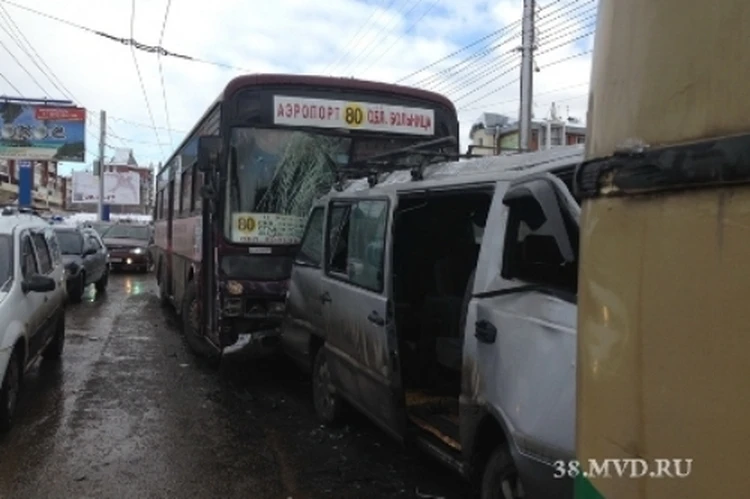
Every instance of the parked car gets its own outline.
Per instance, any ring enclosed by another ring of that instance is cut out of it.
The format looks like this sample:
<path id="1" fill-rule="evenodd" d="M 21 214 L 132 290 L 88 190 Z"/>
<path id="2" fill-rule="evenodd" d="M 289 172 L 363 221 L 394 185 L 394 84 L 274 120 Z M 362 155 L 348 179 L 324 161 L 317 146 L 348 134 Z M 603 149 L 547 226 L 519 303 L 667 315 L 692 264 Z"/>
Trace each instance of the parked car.
<path id="1" fill-rule="evenodd" d="M 112 269 L 128 270 L 133 269 L 148 273 L 152 264 L 152 255 L 150 248 L 153 244 L 153 230 L 149 225 L 118 223 L 111 226 L 103 235 L 103 239 L 110 253 L 110 262 Z"/>
<path id="2" fill-rule="evenodd" d="M 291 276 L 281 337 L 282 350 L 311 374 L 314 409 L 325 424 L 340 422 L 347 402 L 364 413 L 392 436 L 416 444 L 469 479 L 481 492 L 481 498 L 539 497 L 572 498 L 573 480 L 556 477 L 555 462 L 574 460 L 578 206 L 568 185 L 583 154 L 582 146 L 564 146 L 547 151 L 430 166 L 424 173 L 399 171 L 370 188 L 361 179 L 321 199 L 311 211 Z"/>
<path id="3" fill-rule="evenodd" d="M 108 251 L 95 229 L 58 225 L 53 227 L 58 239 L 65 266 L 66 283 L 69 300 L 73 302 L 80 302 L 87 286 L 94 283 L 97 293 L 105 293 L 108 284 L 109 272 Z"/>
<path id="4" fill-rule="evenodd" d="M 40 356 L 47 360 L 54 360 L 61 356 L 65 339 L 65 310 L 66 294 L 63 265 L 57 238 L 51 226 L 39 216 L 20 213 L 12 209 L 4 209 L 0 215 L 0 431 L 8 431 L 12 426 L 24 375 Z"/>

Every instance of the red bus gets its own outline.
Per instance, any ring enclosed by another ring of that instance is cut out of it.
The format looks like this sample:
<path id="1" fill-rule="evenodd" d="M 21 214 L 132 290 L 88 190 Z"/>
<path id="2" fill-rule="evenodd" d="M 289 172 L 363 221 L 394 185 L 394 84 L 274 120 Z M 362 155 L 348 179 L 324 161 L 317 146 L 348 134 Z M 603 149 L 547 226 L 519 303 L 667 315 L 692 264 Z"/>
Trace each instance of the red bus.
<path id="1" fill-rule="evenodd" d="M 271 74 L 240 76 L 230 81 L 158 173 L 154 215 L 155 235 L 155 268 L 162 302 L 178 309 L 189 346 L 199 355 L 213 358 L 238 351 L 249 356 L 264 356 L 276 351 L 293 259 L 313 201 L 330 190 L 345 169 L 365 158 L 421 144 L 444 142 L 439 153 L 458 155 L 458 117 L 453 103 L 442 95 L 409 87 L 345 78 Z"/>

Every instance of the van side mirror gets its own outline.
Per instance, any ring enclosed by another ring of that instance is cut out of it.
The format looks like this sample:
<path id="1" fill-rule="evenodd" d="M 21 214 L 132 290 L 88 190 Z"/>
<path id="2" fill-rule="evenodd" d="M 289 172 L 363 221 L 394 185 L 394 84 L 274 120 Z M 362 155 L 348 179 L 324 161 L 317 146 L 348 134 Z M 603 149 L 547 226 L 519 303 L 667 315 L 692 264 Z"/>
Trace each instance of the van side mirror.
<path id="1" fill-rule="evenodd" d="M 206 174 L 210 173 L 216 169 L 220 163 L 221 149 L 222 142 L 220 137 L 214 136 L 201 136 L 198 140 L 198 155 L 197 166 L 198 170 Z"/>

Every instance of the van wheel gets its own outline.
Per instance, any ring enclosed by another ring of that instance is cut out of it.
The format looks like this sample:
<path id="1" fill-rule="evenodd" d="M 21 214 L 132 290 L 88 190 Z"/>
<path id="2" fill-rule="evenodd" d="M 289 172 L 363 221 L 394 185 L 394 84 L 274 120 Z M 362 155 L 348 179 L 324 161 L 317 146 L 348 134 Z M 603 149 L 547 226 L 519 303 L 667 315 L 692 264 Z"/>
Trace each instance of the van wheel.
<path id="1" fill-rule="evenodd" d="M 54 339 L 46 347 L 42 354 L 44 360 L 55 360 L 60 358 L 63 352 L 65 339 L 65 317 L 64 313 L 61 313 L 57 321 Z"/>
<path id="2" fill-rule="evenodd" d="M 15 414 L 20 386 L 21 371 L 21 367 L 18 353 L 18 349 L 14 349 L 7 366 L 0 391 L 0 432 L 6 432 L 10 430 L 13 424 L 13 419 Z"/>
<path id="3" fill-rule="evenodd" d="M 339 424 L 343 418 L 343 406 L 344 402 L 336 392 L 333 386 L 325 348 L 321 346 L 317 351 L 314 362 L 312 385 L 313 400 L 316 413 L 320 420 L 325 424 L 332 426 Z"/>
<path id="4" fill-rule="evenodd" d="M 511 457 L 505 446 L 502 445 L 497 447 L 490 457 L 483 471 L 481 485 L 481 499 L 519 499 L 524 497 L 523 489 L 516 469 Z"/>

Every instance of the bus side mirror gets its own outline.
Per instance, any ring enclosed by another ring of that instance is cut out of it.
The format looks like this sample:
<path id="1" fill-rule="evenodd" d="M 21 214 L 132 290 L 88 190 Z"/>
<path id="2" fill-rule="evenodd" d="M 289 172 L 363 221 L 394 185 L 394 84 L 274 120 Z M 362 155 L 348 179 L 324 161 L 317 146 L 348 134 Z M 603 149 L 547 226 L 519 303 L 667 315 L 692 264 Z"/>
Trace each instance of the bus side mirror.
<path id="1" fill-rule="evenodd" d="M 221 138 L 216 136 L 201 136 L 198 140 L 198 159 L 197 163 L 198 170 L 204 173 L 210 173 L 218 167 L 221 153 Z"/>

